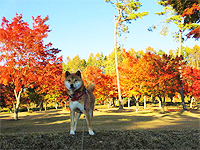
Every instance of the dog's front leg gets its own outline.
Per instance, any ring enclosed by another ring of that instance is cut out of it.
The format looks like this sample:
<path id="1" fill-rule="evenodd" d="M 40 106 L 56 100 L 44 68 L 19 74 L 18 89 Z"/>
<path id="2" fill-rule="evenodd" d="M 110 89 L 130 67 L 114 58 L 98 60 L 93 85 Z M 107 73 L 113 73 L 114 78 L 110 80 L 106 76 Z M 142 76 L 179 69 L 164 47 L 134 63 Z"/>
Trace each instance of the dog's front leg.
<path id="1" fill-rule="evenodd" d="M 78 121 L 81 115 L 81 113 L 77 112 L 76 115 L 76 120 L 74 128 L 74 131 L 76 131 L 77 127 Z"/>
<path id="2" fill-rule="evenodd" d="M 72 110 L 70 112 L 70 122 L 71 126 L 70 133 L 71 135 L 75 135 L 74 124 L 75 126 L 75 112 L 76 111 Z"/>

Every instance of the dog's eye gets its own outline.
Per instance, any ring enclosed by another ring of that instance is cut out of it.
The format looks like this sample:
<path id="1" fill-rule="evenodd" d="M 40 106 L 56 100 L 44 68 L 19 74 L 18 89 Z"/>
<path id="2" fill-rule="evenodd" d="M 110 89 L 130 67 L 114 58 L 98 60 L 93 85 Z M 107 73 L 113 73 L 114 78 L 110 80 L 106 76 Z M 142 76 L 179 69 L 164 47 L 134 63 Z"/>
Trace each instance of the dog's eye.
<path id="1" fill-rule="evenodd" d="M 70 78 L 69 80 L 66 81 L 71 82 Z"/>
<path id="2" fill-rule="evenodd" d="M 77 82 L 76 78 L 74 81 L 75 82 Z"/>

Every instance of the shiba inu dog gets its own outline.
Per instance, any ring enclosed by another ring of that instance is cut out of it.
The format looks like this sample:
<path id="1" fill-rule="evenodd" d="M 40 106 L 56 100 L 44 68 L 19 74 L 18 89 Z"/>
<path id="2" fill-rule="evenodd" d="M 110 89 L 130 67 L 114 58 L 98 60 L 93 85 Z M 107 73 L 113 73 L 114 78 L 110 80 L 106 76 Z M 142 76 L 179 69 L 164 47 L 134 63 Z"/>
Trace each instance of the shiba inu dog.
<path id="1" fill-rule="evenodd" d="M 93 116 L 93 113 L 95 98 L 92 92 L 94 91 L 94 85 L 91 85 L 86 88 L 85 87 L 81 77 L 81 73 L 82 72 L 78 71 L 75 73 L 71 73 L 67 71 L 65 73 L 65 79 L 64 84 L 68 91 L 70 101 L 69 105 L 70 109 L 70 121 L 71 125 L 70 134 L 73 135 L 74 135 L 76 130 L 78 121 L 82 113 L 85 115 L 86 120 L 88 127 L 88 131 L 90 135 L 94 135 L 94 133 L 91 127 L 91 120 Z M 76 122 L 75 119 L 75 115 L 76 117 Z"/>

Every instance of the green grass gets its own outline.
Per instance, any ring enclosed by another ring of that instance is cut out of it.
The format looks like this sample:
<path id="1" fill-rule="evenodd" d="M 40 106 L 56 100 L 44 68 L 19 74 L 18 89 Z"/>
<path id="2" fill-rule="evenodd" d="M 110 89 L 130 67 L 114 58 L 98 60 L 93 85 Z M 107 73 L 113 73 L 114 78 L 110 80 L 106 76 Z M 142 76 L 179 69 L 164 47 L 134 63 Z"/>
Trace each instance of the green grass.
<path id="1" fill-rule="evenodd" d="M 135 113 L 135 108 L 131 106 L 131 109 L 127 109 L 120 111 L 115 108 L 111 109 L 97 109 L 94 113 L 93 128 L 96 133 L 94 136 L 89 136 L 87 132 L 84 133 L 84 147 L 87 149 L 198 149 L 199 145 L 200 127 L 200 111 L 194 111 L 183 112 L 179 111 L 169 111 L 164 114 L 156 111 L 152 111 L 152 109 L 144 110 L 140 109 L 140 113 Z M 16 121 L 12 120 L 13 114 L 5 113 L 0 113 L 1 123 L 0 121 L 1 131 L 1 142 L 0 149 L 81 149 L 82 144 L 82 123 L 85 123 L 85 131 L 86 129 L 86 124 L 82 117 L 79 123 L 76 136 L 69 135 L 70 120 L 68 111 L 60 110 L 49 110 L 46 112 L 31 112 L 33 113 L 23 112 L 19 113 L 20 120 Z"/>

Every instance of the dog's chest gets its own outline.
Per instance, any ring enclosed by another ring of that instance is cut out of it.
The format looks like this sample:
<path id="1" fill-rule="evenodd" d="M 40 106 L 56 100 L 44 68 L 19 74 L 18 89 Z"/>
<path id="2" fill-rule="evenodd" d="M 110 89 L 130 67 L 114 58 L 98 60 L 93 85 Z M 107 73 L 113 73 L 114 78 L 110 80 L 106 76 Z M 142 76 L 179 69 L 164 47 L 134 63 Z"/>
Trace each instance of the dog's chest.
<path id="1" fill-rule="evenodd" d="M 76 110 L 80 110 L 82 113 L 84 110 L 84 106 L 80 103 L 77 101 L 71 101 L 70 104 L 70 108 L 72 111 Z"/>

